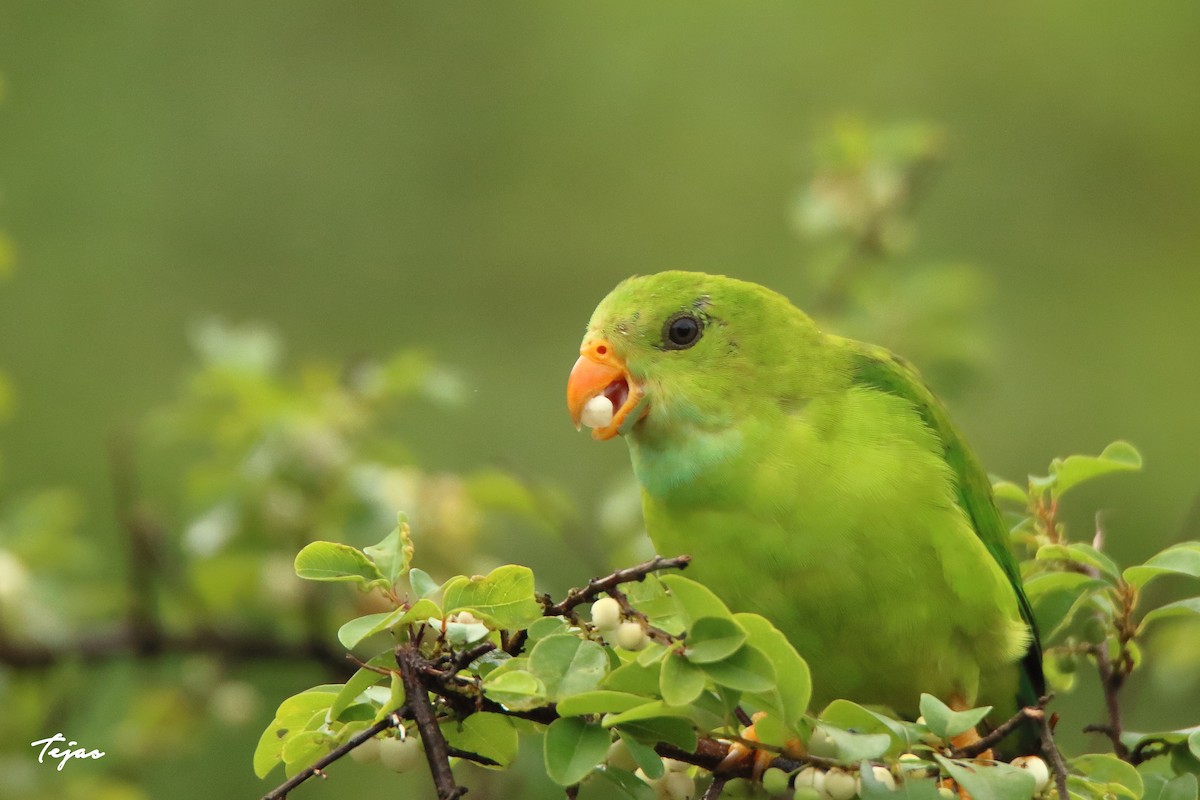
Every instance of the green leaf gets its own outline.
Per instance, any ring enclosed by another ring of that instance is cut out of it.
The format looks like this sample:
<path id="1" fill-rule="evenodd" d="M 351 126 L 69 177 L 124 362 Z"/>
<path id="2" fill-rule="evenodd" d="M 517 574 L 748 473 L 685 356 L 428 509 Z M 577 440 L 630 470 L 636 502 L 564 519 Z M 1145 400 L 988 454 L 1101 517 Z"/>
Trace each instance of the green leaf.
<path id="1" fill-rule="evenodd" d="M 431 617 L 440 617 L 442 611 L 432 600 L 420 599 L 409 609 L 400 608 L 389 612 L 382 612 L 352 619 L 340 628 L 337 635 L 340 643 L 348 649 L 352 649 L 368 637 L 400 625 L 418 621 L 424 621 Z"/>
<path id="2" fill-rule="evenodd" d="M 772 664 L 776 676 L 781 676 L 774 689 L 785 724 L 794 730 L 807 710 L 811 695 L 812 684 L 809 667 L 784 634 L 765 618 L 757 614 L 739 613 L 734 618 L 748 635 L 748 643 L 763 653 Z"/>
<path id="3" fill-rule="evenodd" d="M 580 716 L 594 714 L 619 713 L 650 702 L 646 697 L 617 691 L 605 690 L 596 690 L 572 695 L 561 700 L 557 705 L 557 712 L 562 716 Z"/>
<path id="4" fill-rule="evenodd" d="M 261 779 L 266 777 L 282 759 L 282 741 L 286 733 L 280 719 L 274 719 L 261 734 L 253 755 L 253 768 L 256 776 Z"/>
<path id="5" fill-rule="evenodd" d="M 419 598 L 431 597 L 440 589 L 440 585 L 436 583 L 430 575 L 424 571 L 417 568 L 410 568 L 408 575 L 409 584 L 414 594 Z"/>
<path id="6" fill-rule="evenodd" d="M 1070 767 L 1095 783 L 1103 785 L 1105 794 L 1121 794 L 1137 800 L 1142 797 L 1144 790 L 1142 778 L 1134 766 L 1111 754 L 1086 754 L 1070 760 Z"/>
<path id="7" fill-rule="evenodd" d="M 1040 561 L 1047 560 L 1065 560 L 1084 565 L 1095 569 L 1115 583 L 1120 577 L 1120 569 L 1110 558 L 1090 545 L 1081 543 L 1074 543 L 1069 545 L 1055 544 L 1042 545 L 1037 551 L 1036 559 Z"/>
<path id="8" fill-rule="evenodd" d="M 972 796 L 973 800 L 1027 800 L 1033 795 L 1036 784 L 1034 777 L 1026 770 L 1001 763 L 986 765 L 981 762 L 952 760 L 935 753 L 934 757 L 956 782 Z"/>
<path id="9" fill-rule="evenodd" d="M 1042 633 L 1043 644 L 1051 642 L 1069 626 L 1083 609 L 1093 604 L 1098 590 L 1110 588 L 1108 584 L 1098 579 L 1090 579 L 1065 589 L 1047 589 L 1030 598 L 1037 624 Z"/>
<path id="10" fill-rule="evenodd" d="M 1195 615 L 1200 616 L 1200 597 L 1192 597 L 1173 602 L 1153 609 L 1144 616 L 1140 625 L 1144 626 L 1157 620 L 1174 617 Z"/>
<path id="11" fill-rule="evenodd" d="M 917 742 L 917 737 L 909 735 L 909 731 L 900 722 L 846 700 L 834 700 L 818 715 L 821 721 L 845 730 L 866 734 L 887 734 L 891 739 L 890 752 L 898 753 L 903 749 L 907 749 Z"/>
<path id="12" fill-rule="evenodd" d="M 1142 742 L 1146 740 L 1162 741 L 1171 744 L 1177 744 L 1186 743 L 1192 735 L 1200 735 L 1200 725 L 1176 730 L 1153 732 L 1144 732 L 1124 731 L 1120 737 L 1122 742 L 1130 749 L 1134 749 Z"/>
<path id="13" fill-rule="evenodd" d="M 599 725 L 585 722 L 581 719 L 572 717 L 555 720 L 548 728 L 544 740 L 544 756 L 547 775 L 560 786 L 570 786 L 579 782 L 595 767 L 604 760 L 611 741 L 611 734 Z"/>
<path id="14" fill-rule="evenodd" d="M 289 738 L 284 745 L 282 751 L 282 758 L 285 765 L 285 774 L 292 777 L 310 765 L 328 752 L 333 741 L 333 737 L 323 731 L 306 731 Z"/>
<path id="15" fill-rule="evenodd" d="M 506 670 L 496 669 L 483 682 L 483 693 L 490 699 L 512 710 L 527 710 L 544 705 L 547 700 L 547 692 L 542 682 L 534 675 L 527 671 L 516 669 Z"/>
<path id="16" fill-rule="evenodd" d="M 560 617 L 544 617 L 530 624 L 527 630 L 527 647 L 540 640 L 554 634 L 565 633 L 568 631 L 568 624 Z"/>
<path id="17" fill-rule="evenodd" d="M 603 647 L 595 642 L 567 634 L 549 636 L 539 641 L 529 655 L 529 670 L 543 682 L 548 696 L 551 700 L 558 700 L 574 694 L 592 691 L 598 687 L 608 668 L 608 656 Z"/>
<path id="18" fill-rule="evenodd" d="M 344 624 L 339 628 L 337 636 L 340 643 L 347 649 L 351 649 L 369 636 L 386 629 L 390 629 L 404 614 L 405 609 L 397 609 L 390 612 L 383 612 L 366 615 L 352 619 Z"/>
<path id="19" fill-rule="evenodd" d="M 588 791 L 592 786 L 591 782 L 585 783 L 580 795 L 580 800 L 656 800 L 656 793 L 651 787 L 631 772 L 608 766 L 603 766 L 594 773 L 606 784 L 597 787 L 598 791 L 594 794 Z"/>
<path id="20" fill-rule="evenodd" d="M 364 548 L 365 555 L 371 558 L 390 586 L 394 586 L 396 582 L 408 572 L 413 555 L 413 545 L 406 516 L 401 513 L 398 517 L 397 526 L 378 544 Z"/>
<path id="21" fill-rule="evenodd" d="M 771 746 L 783 747 L 792 736 L 790 731 L 785 725 L 780 715 L 774 712 L 766 712 L 755 715 L 754 731 L 760 743 Z"/>
<path id="22" fill-rule="evenodd" d="M 650 575 L 640 582 L 628 584 L 624 587 L 631 605 L 646 616 L 652 624 L 674 635 L 679 635 L 685 630 L 688 620 L 678 599 L 667 592 L 667 588 L 656 575 Z"/>
<path id="23" fill-rule="evenodd" d="M 518 734 L 512 719 L 502 714 L 487 712 L 477 712 L 468 716 L 459 723 L 451 720 L 440 724 L 448 744 L 453 747 L 485 757 L 497 762 L 500 768 L 507 767 L 516 756 L 518 749 Z"/>
<path id="24" fill-rule="evenodd" d="M 533 573 L 529 568 L 517 565 L 500 566 L 484 577 L 478 576 L 471 578 L 459 576 L 450 580 L 444 590 L 444 611 L 448 614 L 454 611 L 471 610 L 477 617 L 485 619 L 502 629 L 517 630 L 527 627 L 543 615 L 543 608 L 536 598 Z"/>
<path id="25" fill-rule="evenodd" d="M 708 663 L 721 660 L 731 655 L 740 648 L 747 638 L 746 632 L 730 617 L 702 617 L 694 620 L 687 633 L 685 641 L 687 659 L 695 664 Z"/>
<path id="26" fill-rule="evenodd" d="M 630 736 L 621 733 L 620 739 L 648 778 L 655 779 L 662 777 L 665 772 L 665 766 L 662 759 L 653 748 Z"/>
<path id="27" fill-rule="evenodd" d="M 929 730 L 944 741 L 973 728 L 993 710 L 991 706 L 975 708 L 962 711 L 954 711 L 932 695 L 922 694 L 920 700 L 920 711 Z"/>
<path id="28" fill-rule="evenodd" d="M 1024 582 L 1024 590 L 1031 601 L 1051 592 L 1081 588 L 1087 591 L 1093 591 L 1107 588 L 1110 584 L 1080 572 L 1060 570 L 1054 570 L 1034 575 Z"/>
<path id="29" fill-rule="evenodd" d="M 659 697 L 661 662 L 650 665 L 642 665 L 633 661 L 621 666 L 611 672 L 602 680 L 601 685 L 611 690 L 650 697 Z"/>
<path id="30" fill-rule="evenodd" d="M 361 551 L 348 545 L 323 541 L 318 541 L 306 545 L 296 556 L 294 566 L 297 575 L 303 579 L 319 581 L 352 581 L 369 586 L 386 584 L 387 581 L 376 565 Z"/>
<path id="31" fill-rule="evenodd" d="M 1145 790 L 1142 800 L 1200 800 L 1200 788 L 1196 774 L 1186 774 L 1170 779 L 1164 775 L 1151 773 L 1143 775 Z"/>
<path id="32" fill-rule="evenodd" d="M 771 662 L 763 652 L 752 646 L 745 645 L 732 655 L 721 661 L 698 665 L 715 683 L 744 692 L 764 692 L 775 688 L 775 670 Z"/>
<path id="33" fill-rule="evenodd" d="M 342 711 L 352 704 L 366 689 L 379 683 L 387 677 L 374 670 L 360 667 L 346 683 L 335 697 L 328 711 L 328 719 L 337 720 Z M 395 665 L 394 655 L 389 651 L 378 655 L 368 661 L 367 665 L 383 668 Z"/>
<path id="34" fill-rule="evenodd" d="M 1075 486 L 1103 475 L 1119 471 L 1136 471 L 1141 469 L 1143 463 L 1141 455 L 1133 445 L 1124 441 L 1116 441 L 1107 446 L 1099 456 L 1086 456 L 1074 455 L 1060 461 L 1056 459 L 1051 465 L 1051 474 L 1054 479 L 1051 496 L 1058 498 Z"/>
<path id="35" fill-rule="evenodd" d="M 1023 507 L 1029 506 L 1029 498 L 1025 489 L 1014 483 L 1006 480 L 994 480 L 992 484 L 993 494 L 997 500 L 1007 500 L 1018 504 Z"/>
<path id="36" fill-rule="evenodd" d="M 344 686 L 340 684 L 325 684 L 303 691 L 284 700 L 278 707 L 275 715 L 275 719 L 281 719 L 305 712 L 326 711 L 331 705 Z"/>
<path id="37" fill-rule="evenodd" d="M 602 724 L 607 728 L 615 728 L 651 745 L 660 742 L 666 742 L 690 751 L 695 748 L 697 740 L 694 723 L 684 710 L 666 705 L 663 701 L 654 701 L 618 714 L 606 716 Z"/>
<path id="38" fill-rule="evenodd" d="M 824 754 L 845 764 L 854 764 L 864 760 L 873 760 L 881 758 L 892 746 L 892 736 L 888 733 L 869 734 L 852 732 L 827 724 L 821 724 L 818 729 L 825 735 L 829 749 L 820 748 Z"/>
<path id="39" fill-rule="evenodd" d="M 663 699 L 668 705 L 681 706 L 690 704 L 703 693 L 706 682 L 705 673 L 682 657 L 672 654 L 664 659 L 660 679 L 660 692 Z"/>
<path id="40" fill-rule="evenodd" d="M 659 579 L 681 606 L 686 625 L 690 626 L 694 621 L 706 617 L 719 617 L 732 618 L 732 614 L 724 603 L 707 587 L 695 581 L 676 574 L 662 575 Z"/>
<path id="41" fill-rule="evenodd" d="M 697 747 L 698 738 L 693 724 L 690 720 L 679 717 L 652 717 L 646 719 L 632 720 L 621 724 L 617 730 L 648 744 L 667 743 L 691 752 Z M 604 727 L 611 727 L 606 719 Z"/>
<path id="42" fill-rule="evenodd" d="M 1154 578 L 1166 574 L 1177 574 L 1200 579 L 1200 542 L 1185 542 L 1165 549 L 1152 557 L 1142 565 L 1127 568 L 1123 574 L 1125 581 L 1137 588 L 1142 588 Z"/>

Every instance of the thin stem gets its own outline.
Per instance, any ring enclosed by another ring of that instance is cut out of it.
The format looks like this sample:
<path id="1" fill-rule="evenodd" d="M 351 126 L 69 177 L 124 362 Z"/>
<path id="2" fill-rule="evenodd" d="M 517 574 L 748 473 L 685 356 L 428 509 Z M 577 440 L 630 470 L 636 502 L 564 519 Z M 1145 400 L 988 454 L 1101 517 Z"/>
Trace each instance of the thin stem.
<path id="1" fill-rule="evenodd" d="M 950 755 L 954 758 L 973 758 L 992 748 L 1017 728 L 1028 721 L 1039 721 L 1045 716 L 1043 708 L 1052 696 L 1049 695 L 1040 699 L 1038 705 L 1021 708 L 1016 714 L 976 741 L 964 747 L 955 749 Z"/>
<path id="2" fill-rule="evenodd" d="M 1067 770 L 1061 754 L 1054 741 L 1053 730 L 1048 716 L 1043 714 L 1041 718 L 1042 739 L 1041 744 L 1043 753 L 1051 765 L 1055 778 L 1055 783 L 1058 794 L 1060 800 L 1068 800 L 1069 796 L 1067 788 Z"/>
<path id="3" fill-rule="evenodd" d="M 620 584 L 640 581 L 653 572 L 669 569 L 685 569 L 691 560 L 691 556 L 682 555 L 674 558 L 666 558 L 658 556 L 651 560 L 629 568 L 618 570 L 607 576 L 590 580 L 584 587 L 571 589 L 562 601 L 546 606 L 546 616 L 567 615 L 577 607 L 595 600 L 601 594 L 606 593 Z"/>
<path id="4" fill-rule="evenodd" d="M 714 776 L 713 781 L 706 790 L 702 800 L 719 800 L 725 786 L 729 779 L 723 776 Z"/>
<path id="5" fill-rule="evenodd" d="M 406 710 L 401 708 L 395 710 L 368 728 L 355 735 L 310 766 L 298 773 L 275 789 L 263 796 L 262 800 L 283 800 L 289 792 L 317 774 L 324 776 L 323 769 L 341 758 L 379 733 L 390 728 L 399 726 Z"/>

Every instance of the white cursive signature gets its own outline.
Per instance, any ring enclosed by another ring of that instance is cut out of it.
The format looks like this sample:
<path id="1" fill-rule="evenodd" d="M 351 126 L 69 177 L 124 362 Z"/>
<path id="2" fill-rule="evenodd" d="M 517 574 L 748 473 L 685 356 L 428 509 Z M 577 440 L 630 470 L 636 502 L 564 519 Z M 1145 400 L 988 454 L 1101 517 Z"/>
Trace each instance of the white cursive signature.
<path id="1" fill-rule="evenodd" d="M 50 737 L 32 742 L 31 746 L 35 747 L 42 746 L 38 759 L 39 763 L 44 763 L 44 757 L 48 754 L 53 759 L 61 759 L 57 767 L 58 772 L 62 770 L 66 762 L 72 758 L 87 758 L 98 759 L 105 756 L 104 752 L 97 750 L 88 750 L 84 748 L 68 749 L 51 748 L 51 745 L 60 742 L 68 742 L 61 732 Z M 69 741 L 67 744 L 69 748 L 79 744 L 75 741 Z"/>

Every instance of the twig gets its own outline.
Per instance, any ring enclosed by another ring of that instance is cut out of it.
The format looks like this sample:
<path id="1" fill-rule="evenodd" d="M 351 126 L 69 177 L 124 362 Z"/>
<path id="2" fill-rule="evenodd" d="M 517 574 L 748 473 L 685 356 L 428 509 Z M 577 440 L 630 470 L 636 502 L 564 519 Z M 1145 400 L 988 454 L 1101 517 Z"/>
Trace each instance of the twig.
<path id="1" fill-rule="evenodd" d="M 657 755 L 698 766 L 716 775 L 720 766 L 730 752 L 730 746 L 727 742 L 707 737 L 699 737 L 695 751 L 688 751 L 666 743 L 660 743 L 654 747 Z M 794 772 L 810 764 L 825 766 L 834 765 L 832 761 L 810 757 L 800 760 L 779 754 L 768 763 L 767 767 L 775 767 L 787 772 Z M 757 776 L 753 759 L 745 759 L 738 762 L 731 768 L 726 768 L 720 771 L 720 776 L 727 779 L 742 778 L 754 780 Z"/>
<path id="2" fill-rule="evenodd" d="M 497 649 L 495 644 L 488 642 L 484 642 L 468 650 L 462 652 L 457 655 L 453 662 L 456 672 L 465 668 L 482 656 Z"/>
<path id="3" fill-rule="evenodd" d="M 621 584 L 640 581 L 653 572 L 669 569 L 685 569 L 691 560 L 691 556 L 683 555 L 673 558 L 666 558 L 658 556 L 651 560 L 629 568 L 618 570 L 607 576 L 590 580 L 583 588 L 572 588 L 561 602 L 547 606 L 545 612 L 546 616 L 567 615 L 577 607 L 595 600 L 600 594 L 605 593 Z"/>
<path id="4" fill-rule="evenodd" d="M 984 736 L 972 743 L 961 748 L 954 749 L 951 754 L 951 758 L 974 758 L 997 744 L 1021 725 L 1029 721 L 1040 721 L 1044 716 L 1044 706 L 1052 699 L 1052 695 L 1047 695 L 1039 700 L 1037 706 L 1029 706 L 1021 708 L 1017 713 Z"/>
<path id="5" fill-rule="evenodd" d="M 714 777 L 712 782 L 706 790 L 703 796 L 702 800 L 718 800 L 720 797 L 727 782 L 728 778 L 719 775 Z"/>
<path id="6" fill-rule="evenodd" d="M 422 660 L 419 654 L 409 646 L 401 646 L 396 649 L 396 658 L 400 671 L 409 708 L 420 734 L 439 800 L 455 800 L 467 792 L 466 788 L 458 786 L 449 762 L 448 746 L 438 724 L 425 686 L 421 679 L 419 670 Z"/>
<path id="7" fill-rule="evenodd" d="M 1040 722 L 1042 731 L 1041 744 L 1043 753 L 1051 765 L 1055 778 L 1055 783 L 1058 794 L 1060 800 L 1068 800 L 1069 796 L 1067 788 L 1067 772 L 1065 764 L 1054 740 L 1053 731 L 1049 718 L 1043 713 Z"/>
<path id="8" fill-rule="evenodd" d="M 1140 741 L 1131 752 L 1129 760 L 1135 766 L 1143 762 L 1166 754 L 1170 748 L 1170 744 L 1162 739 L 1148 738 Z"/>
<path id="9" fill-rule="evenodd" d="M 405 714 L 405 707 L 393 711 L 371 726 L 355 735 L 310 766 L 298 773 L 275 789 L 263 796 L 262 800 L 283 800 L 289 792 L 317 774 L 323 774 L 322 770 L 379 733 L 386 729 L 399 726 Z"/>
<path id="10" fill-rule="evenodd" d="M 140 647 L 138 636 L 128 625 L 112 630 L 82 635 L 63 644 L 21 643 L 0 636 L 0 664 L 17 669 L 46 669 L 64 661 L 79 661 L 93 663 L 135 655 L 141 658 L 155 658 L 174 653 L 200 653 L 237 661 L 260 660 L 313 660 L 326 666 L 340 675 L 348 675 L 350 671 L 343 653 L 322 645 L 314 647 L 313 643 L 281 640 L 266 632 L 215 631 L 207 629 L 175 634 L 159 632 L 151 647 Z"/>

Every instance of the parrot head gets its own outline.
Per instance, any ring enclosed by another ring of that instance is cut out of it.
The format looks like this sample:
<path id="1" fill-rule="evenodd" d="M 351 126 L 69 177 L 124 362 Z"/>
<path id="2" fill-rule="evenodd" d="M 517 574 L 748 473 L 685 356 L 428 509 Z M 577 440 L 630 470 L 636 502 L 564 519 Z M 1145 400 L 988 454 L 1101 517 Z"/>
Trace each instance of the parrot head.
<path id="1" fill-rule="evenodd" d="M 590 321 L 567 386 L 567 405 L 577 428 L 584 422 L 593 428 L 593 438 L 604 440 L 620 434 L 646 438 L 691 429 L 718 430 L 757 411 L 762 404 L 795 405 L 814 394 L 826 370 L 821 336 L 810 319 L 779 294 L 753 283 L 702 273 L 671 271 L 624 280 L 599 304 Z"/>

